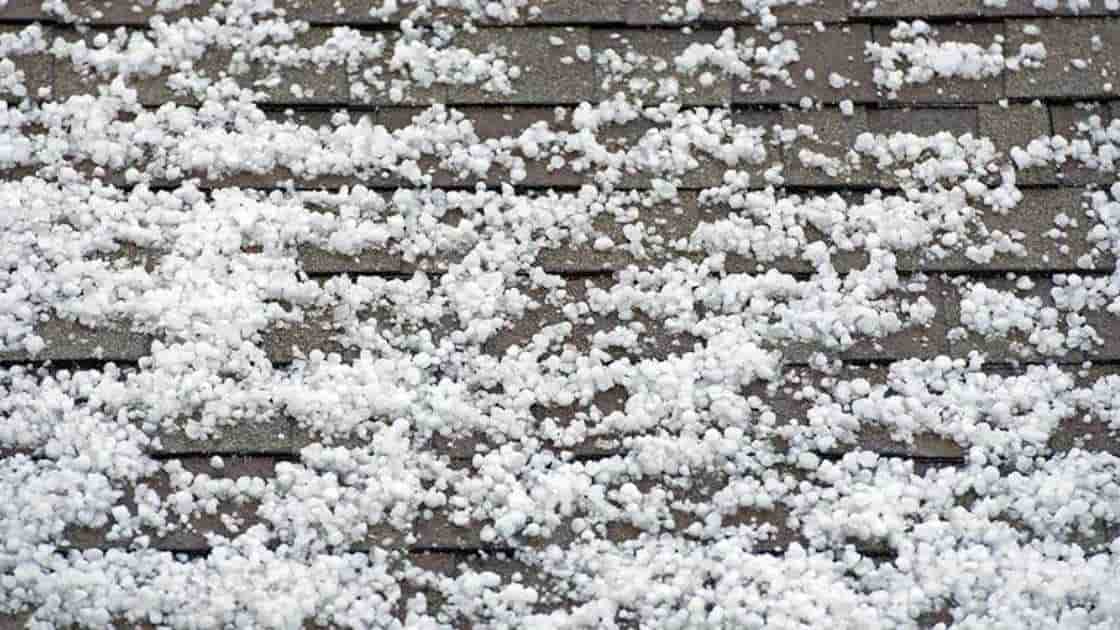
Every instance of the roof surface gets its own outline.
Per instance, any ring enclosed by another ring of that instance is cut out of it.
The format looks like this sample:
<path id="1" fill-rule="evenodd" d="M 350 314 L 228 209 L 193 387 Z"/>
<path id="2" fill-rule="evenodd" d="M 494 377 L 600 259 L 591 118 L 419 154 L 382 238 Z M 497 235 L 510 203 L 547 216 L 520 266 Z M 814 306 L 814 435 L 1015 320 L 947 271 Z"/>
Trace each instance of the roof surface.
<path id="1" fill-rule="evenodd" d="M 1120 271 L 1119 121 L 1120 9 L 1115 0 L 547 0 L 366 2 L 303 0 L 222 3 L 8 0 L 0 19 L 0 383 L 0 627 L 415 628 L 1120 628 Z"/>

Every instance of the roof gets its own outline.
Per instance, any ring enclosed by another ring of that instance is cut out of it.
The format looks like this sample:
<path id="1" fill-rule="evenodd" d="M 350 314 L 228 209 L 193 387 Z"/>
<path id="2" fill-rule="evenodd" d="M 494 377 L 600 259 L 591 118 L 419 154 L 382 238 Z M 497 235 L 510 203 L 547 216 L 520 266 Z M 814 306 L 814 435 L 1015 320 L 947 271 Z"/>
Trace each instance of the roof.
<path id="1" fill-rule="evenodd" d="M 151 3 L 9 1 L 0 14 L 0 432 L 0 628 L 17 627 L 751 627 L 1111 627 L 1119 616 L 1113 594 L 1120 525 L 1120 187 L 1116 176 L 1120 9 L 1114 0 L 722 0 L 547 0 L 362 2 L 305 0 Z"/>

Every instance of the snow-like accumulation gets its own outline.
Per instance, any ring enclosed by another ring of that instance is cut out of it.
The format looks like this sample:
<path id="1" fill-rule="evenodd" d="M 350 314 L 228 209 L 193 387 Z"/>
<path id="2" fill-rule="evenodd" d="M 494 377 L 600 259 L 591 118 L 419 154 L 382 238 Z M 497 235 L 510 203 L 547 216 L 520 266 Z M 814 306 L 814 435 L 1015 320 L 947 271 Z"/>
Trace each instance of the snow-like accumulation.
<path id="1" fill-rule="evenodd" d="M 663 1 L 661 18 L 677 25 L 732 12 L 758 27 L 671 30 L 673 45 L 644 45 L 648 32 L 610 27 L 596 48 L 557 28 L 545 44 L 592 73 L 603 100 L 575 105 L 488 110 L 506 118 L 496 126 L 445 97 L 454 88 L 497 99 L 521 96 L 541 61 L 479 39 L 484 25 L 533 23 L 546 0 L 387 0 L 368 9 L 379 27 L 313 29 L 270 1 L 140 3 L 155 14 L 144 28 L 89 28 L 90 4 L 43 3 L 59 25 L 12 25 L 0 39 L 0 386 L 0 627 L 319 628 L 1118 628 L 1120 620 L 1120 377 L 1114 359 L 1120 309 L 1120 120 L 1099 114 L 1008 147 L 986 134 L 860 128 L 838 143 L 828 126 L 785 122 L 807 113 L 857 120 L 846 76 L 801 62 L 812 37 L 779 33 L 781 15 L 820 8 L 811 0 Z M 1045 69 L 1051 55 L 1040 42 L 1017 49 L 940 39 L 935 25 L 899 21 L 883 43 L 857 42 L 883 93 L 935 80 L 976 81 Z M 757 111 L 686 104 L 721 80 L 748 94 L 828 83 L 841 104 Z M 1029 210 L 1026 173 L 1089 172 L 1066 206 Z M 37 55 L 92 88 L 66 99 L 34 84 Z M 314 100 L 332 86 L 353 103 L 419 105 L 396 120 L 369 106 L 342 111 Z M 1031 266 L 1056 254 L 1075 259 L 1070 269 Z M 807 177 L 827 178 L 827 187 L 788 186 Z M 697 175 L 715 170 L 717 185 L 696 186 Z M 541 186 L 541 173 L 578 183 Z M 883 185 L 843 187 L 872 174 Z M 1070 0 L 1070 12 L 1101 8 Z"/>
<path id="2" fill-rule="evenodd" d="M 899 89 L 906 86 L 924 84 L 936 79 L 982 80 L 997 77 L 1006 71 L 1016 71 L 1023 67 L 1037 67 L 1046 57 L 1045 45 L 1035 42 L 1022 44 L 1012 56 L 1005 56 L 1002 43 L 1003 35 L 995 35 L 995 41 L 986 46 L 970 42 L 938 41 L 936 28 L 920 19 L 913 22 L 901 22 L 889 32 L 891 42 L 886 45 L 874 42 L 866 43 L 866 53 L 869 61 L 875 64 L 874 83 L 891 99 L 897 98 Z"/>

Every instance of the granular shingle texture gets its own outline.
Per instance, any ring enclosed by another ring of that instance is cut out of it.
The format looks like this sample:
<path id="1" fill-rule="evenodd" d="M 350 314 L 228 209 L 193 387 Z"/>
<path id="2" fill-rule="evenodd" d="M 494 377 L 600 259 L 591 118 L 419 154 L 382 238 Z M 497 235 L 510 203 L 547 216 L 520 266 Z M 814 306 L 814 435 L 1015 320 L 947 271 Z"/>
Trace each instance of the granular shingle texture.
<path id="1" fill-rule="evenodd" d="M 1120 228 L 1119 7 L 1115 0 L 439 0 L 7 1 L 0 16 L 0 628 L 316 629 L 417 628 L 751 628 L 1110 629 L 1120 627 Z"/>

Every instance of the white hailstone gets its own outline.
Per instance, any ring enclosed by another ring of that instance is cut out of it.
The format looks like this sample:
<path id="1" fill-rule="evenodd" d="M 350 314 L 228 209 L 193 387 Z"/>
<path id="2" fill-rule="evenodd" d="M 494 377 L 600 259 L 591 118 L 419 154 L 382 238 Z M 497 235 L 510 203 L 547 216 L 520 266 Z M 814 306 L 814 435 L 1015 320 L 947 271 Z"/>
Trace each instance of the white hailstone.
<path id="1" fill-rule="evenodd" d="M 900 22 L 891 32 L 892 41 L 886 45 L 870 41 L 865 44 L 866 57 L 874 64 L 873 81 L 892 98 L 896 98 L 898 90 L 907 85 L 924 84 L 936 78 L 954 78 L 968 80 L 979 80 L 998 76 L 1006 69 L 1017 69 L 1020 60 L 1009 61 L 1004 55 L 1001 43 L 997 41 L 985 47 L 972 43 L 936 41 L 936 31 L 923 21 L 917 20 L 913 22 Z M 1021 57 L 1029 53 L 1019 53 Z"/>

